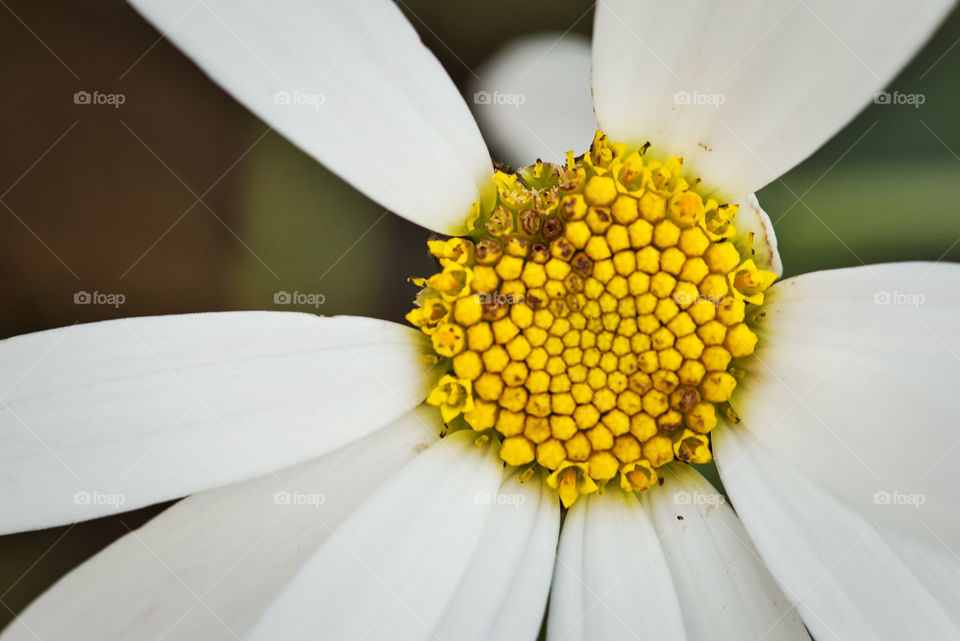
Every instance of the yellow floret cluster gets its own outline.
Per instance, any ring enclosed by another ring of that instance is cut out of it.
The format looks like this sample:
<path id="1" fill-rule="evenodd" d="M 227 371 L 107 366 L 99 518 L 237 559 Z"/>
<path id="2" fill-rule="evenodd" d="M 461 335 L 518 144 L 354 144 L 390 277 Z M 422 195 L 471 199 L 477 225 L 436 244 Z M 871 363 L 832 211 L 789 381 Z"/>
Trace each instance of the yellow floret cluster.
<path id="1" fill-rule="evenodd" d="M 657 468 L 674 460 L 699 463 L 711 460 L 709 435 L 738 382 L 730 363 L 754 352 L 758 337 L 747 324 L 748 306 L 760 303 L 776 275 L 753 264 L 749 242 L 738 238 L 734 225 L 737 207 L 702 198 L 681 175 L 682 162 L 674 157 L 664 162 L 644 158 L 646 147 L 630 153 L 598 132 L 590 152 L 561 166 L 539 163 L 515 173 L 496 172 L 497 201 L 483 208 L 478 202 L 470 219 L 471 237 L 429 241 L 429 247 L 442 271 L 415 283 L 423 287 L 408 320 L 430 336 L 436 359 L 447 371 L 428 398 L 451 429 L 468 427 L 500 439 L 500 457 L 511 466 L 542 466 L 566 506 L 615 477 L 627 491 L 647 490 L 659 480 Z"/>

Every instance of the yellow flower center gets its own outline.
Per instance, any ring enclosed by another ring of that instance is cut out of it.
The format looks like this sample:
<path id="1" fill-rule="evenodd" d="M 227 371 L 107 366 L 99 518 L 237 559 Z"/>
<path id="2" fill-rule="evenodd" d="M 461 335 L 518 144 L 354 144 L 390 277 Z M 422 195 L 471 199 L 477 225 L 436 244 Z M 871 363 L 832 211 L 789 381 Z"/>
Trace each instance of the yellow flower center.
<path id="1" fill-rule="evenodd" d="M 426 401 L 439 407 L 449 429 L 469 428 L 499 439 L 501 457 L 508 465 L 544 468 L 566 507 L 615 477 L 626 491 L 645 491 L 659 480 L 658 468 L 674 460 L 701 463 L 711 460 L 709 437 L 737 384 L 738 371 L 730 364 L 754 351 L 758 338 L 748 325 L 749 307 L 763 302 L 763 292 L 777 276 L 754 265 L 749 238 L 740 240 L 734 227 L 737 206 L 703 199 L 681 174 L 682 162 L 674 158 L 661 162 L 644 158 L 645 147 L 628 154 L 626 145 L 612 143 L 599 131 L 589 153 L 559 166 L 539 162 L 514 174 L 496 172 L 496 201 L 484 207 L 478 203 L 470 220 L 471 237 L 429 241 L 428 245 L 442 271 L 416 283 L 423 288 L 408 320 L 431 337 L 436 359 L 448 369 Z"/>

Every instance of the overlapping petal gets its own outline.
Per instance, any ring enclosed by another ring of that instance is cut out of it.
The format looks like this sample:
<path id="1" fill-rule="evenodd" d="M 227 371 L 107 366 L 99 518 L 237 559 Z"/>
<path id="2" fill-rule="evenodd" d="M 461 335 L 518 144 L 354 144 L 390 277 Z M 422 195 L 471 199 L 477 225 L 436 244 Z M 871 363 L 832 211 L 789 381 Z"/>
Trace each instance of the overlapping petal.
<path id="1" fill-rule="evenodd" d="M 756 328 L 760 339 L 756 354 L 739 365 L 746 373 L 731 403 L 763 446 L 799 470 L 810 470 L 818 483 L 869 518 L 924 539 L 931 538 L 931 532 L 956 546 L 960 540 L 960 517 L 956 509 L 960 495 L 952 459 L 960 444 L 955 428 L 956 391 L 960 386 L 960 335 L 957 331 L 960 302 L 957 295 L 960 267 L 954 264 L 902 263 L 867 266 L 807 274 L 773 285 Z"/>
<path id="2" fill-rule="evenodd" d="M 389 0 L 286 0 L 280 3 L 265 3 L 254 0 L 132 0 L 132 4 L 228 92 L 272 127 L 373 200 L 400 215 L 437 232 L 452 234 L 465 231 L 465 218 L 492 176 L 491 162 L 479 130 L 454 84 L 395 4 Z"/>
<path id="3" fill-rule="evenodd" d="M 435 408 L 422 406 L 373 434 L 320 459 L 245 482 L 193 495 L 169 508 L 140 529 L 131 532 L 77 568 L 38 599 L 3 632 L 2 641 L 53 639 L 123 640 L 133 638 L 233 640 L 245 634 L 292 577 L 329 535 L 366 497 L 439 437 L 440 427 Z"/>
<path id="4" fill-rule="evenodd" d="M 540 629 L 549 591 L 560 527 L 560 511 L 555 492 L 537 475 L 523 483 L 515 472 L 502 483 L 497 494 L 492 496 L 480 495 L 474 499 L 493 503 L 493 507 L 474 555 L 436 629 L 434 638 L 446 641 L 481 641 L 497 639 L 535 639 Z"/>
<path id="5" fill-rule="evenodd" d="M 537 33 L 508 43 L 477 70 L 477 79 L 471 82 L 468 95 L 472 100 L 472 108 L 485 137 L 500 155 L 498 159 L 516 167 L 532 165 L 538 158 L 546 162 L 563 163 L 565 152 L 572 150 L 578 155 L 590 147 L 596 128 L 590 92 L 590 42 L 576 33 Z"/>
<path id="6" fill-rule="evenodd" d="M 330 536 L 279 595 L 250 633 L 248 639 L 315 639 L 320 632 L 326 638 L 351 641 L 388 638 L 429 640 L 472 561 L 493 506 L 492 502 L 476 500 L 478 495 L 493 496 L 500 484 L 503 469 L 492 446 L 475 446 L 476 435 L 464 430 L 444 438 L 394 476 L 357 509 Z"/>
<path id="7" fill-rule="evenodd" d="M 956 639 L 960 631 L 955 607 L 960 580 L 949 568 L 957 568 L 956 553 L 943 543 L 909 540 L 891 536 L 883 523 L 872 521 L 815 484 L 822 464 L 802 475 L 769 450 L 743 426 L 723 426 L 713 440 L 723 481 L 745 526 L 770 569 L 816 639 L 858 640 L 866 638 L 893 641 L 907 638 Z"/>
<path id="8" fill-rule="evenodd" d="M 916 52 L 954 3 L 949 0 L 928 1 L 916 4 L 886 3 L 881 7 L 870 0 L 835 2 L 828 0 L 739 0 L 721 3 L 705 3 L 700 0 L 662 2 L 655 0 L 601 0 L 597 5 L 593 44 L 593 94 L 598 124 L 610 137 L 637 145 L 652 141 L 651 154 L 684 157 L 685 165 L 721 198 L 733 198 L 758 190 L 809 156 L 870 102 Z"/>
<path id="9" fill-rule="evenodd" d="M 581 498 L 568 514 L 561 537 L 548 622 L 548 639 L 555 641 L 632 638 L 684 640 L 710 639 L 809 639 L 804 627 L 755 551 L 737 517 L 712 486 L 691 467 L 677 465 L 667 470 L 665 484 L 638 498 L 611 486 L 605 493 Z"/>
<path id="10" fill-rule="evenodd" d="M 273 312 L 237 312 L 123 319 L 50 330 L 0 341 L 0 389 L 4 390 L 0 415 L 0 496 L 0 532 L 33 529 L 97 517 L 248 479 L 317 457 L 371 433 L 422 402 L 433 381 L 430 365 L 421 361 L 422 335 L 410 328 L 374 319 Z"/>

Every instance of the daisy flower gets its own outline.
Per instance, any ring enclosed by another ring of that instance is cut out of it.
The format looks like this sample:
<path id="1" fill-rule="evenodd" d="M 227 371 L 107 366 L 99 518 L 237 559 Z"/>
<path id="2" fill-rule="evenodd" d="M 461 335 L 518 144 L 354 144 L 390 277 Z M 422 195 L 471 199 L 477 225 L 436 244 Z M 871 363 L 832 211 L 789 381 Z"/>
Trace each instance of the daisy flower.
<path id="1" fill-rule="evenodd" d="M 5 630 L 3 638 L 535 639 L 548 601 L 547 639 L 773 639 L 956 638 L 960 630 L 957 485 L 949 468 L 957 371 L 960 268 L 938 264 L 895 264 L 814 273 L 774 283 L 781 270 L 771 223 L 752 193 L 798 163 L 840 128 L 903 64 L 950 7 L 946 1 L 878 8 L 865 1 L 664 3 L 605 0 L 596 6 L 591 82 L 598 131 L 587 149 L 513 172 L 495 169 L 467 105 L 396 6 L 386 0 L 357 3 L 292 0 L 272 5 L 246 0 L 134 0 L 142 14 L 253 112 L 379 204 L 437 233 L 427 244 L 439 267 L 423 277 L 409 326 L 362 318 L 247 312 L 125 319 L 41 332 L 0 341 L 1 531 L 12 532 L 67 523 L 188 496 L 66 575 Z M 692 465 L 715 458 L 736 513 Z M 525 84 L 525 91 L 552 90 L 553 81 Z"/>

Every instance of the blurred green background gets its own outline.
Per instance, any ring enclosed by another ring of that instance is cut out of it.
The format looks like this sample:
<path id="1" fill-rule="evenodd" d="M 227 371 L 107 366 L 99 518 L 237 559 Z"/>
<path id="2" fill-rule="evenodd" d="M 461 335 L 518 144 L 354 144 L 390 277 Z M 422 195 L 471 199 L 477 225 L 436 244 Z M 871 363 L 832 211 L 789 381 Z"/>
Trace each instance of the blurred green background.
<path id="1" fill-rule="evenodd" d="M 0 106 L 0 280 L 3 284 L 0 336 L 114 317 L 234 309 L 275 309 L 273 293 L 280 290 L 323 293 L 324 305 L 302 309 L 327 314 L 359 314 L 401 321 L 415 292 L 405 277 L 425 274 L 431 268 L 423 243 L 425 231 L 384 211 L 312 161 L 235 103 L 126 5 L 115 0 L 53 1 L 4 0 L 0 5 L 0 81 L 5 90 Z M 810 159 L 758 195 L 774 221 L 787 276 L 814 270 L 892 260 L 960 260 L 960 121 L 955 117 L 960 100 L 960 16 L 954 14 L 888 89 L 925 95 L 924 105 L 872 105 Z M 461 88 L 480 64 L 510 38 L 545 31 L 591 34 L 591 3 L 569 0 L 497 1 L 465 4 L 407 0 L 402 6 L 413 24 Z M 0 627 L 60 575 L 163 508 L 154 507 L 93 522 L 0 538 Z M 74 91 L 122 92 L 127 100 L 118 108 L 73 104 Z M 124 294 L 123 306 L 74 305 L 73 295 L 79 290 Z"/>

